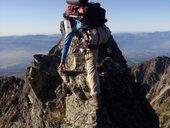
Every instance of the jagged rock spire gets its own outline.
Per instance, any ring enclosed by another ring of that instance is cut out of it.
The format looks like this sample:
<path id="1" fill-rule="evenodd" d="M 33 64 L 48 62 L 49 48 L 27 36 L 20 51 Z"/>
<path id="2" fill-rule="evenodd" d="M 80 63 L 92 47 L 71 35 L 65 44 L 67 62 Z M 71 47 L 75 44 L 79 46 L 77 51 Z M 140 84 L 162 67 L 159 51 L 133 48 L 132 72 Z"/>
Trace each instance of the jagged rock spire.
<path id="1" fill-rule="evenodd" d="M 3 96 L 0 103 L 2 112 L 3 109 L 3 116 L 1 113 L 1 127 L 25 127 L 27 128 L 32 127 L 39 128 L 37 127 L 51 128 L 55 127 L 60 128 L 77 128 L 75 127 L 84 128 L 159 128 L 158 118 L 155 112 L 145 98 L 145 94 L 141 85 L 136 84 L 133 78 L 130 74 L 130 69 L 127 67 L 126 62 L 121 52 L 113 38 L 110 39 L 109 48 L 103 45 L 99 50 L 98 69 L 101 86 L 101 100 L 102 104 L 100 109 L 95 109 L 89 102 L 90 99 L 88 85 L 86 81 L 86 74 L 83 54 L 80 49 L 82 44 L 77 42 L 76 37 L 74 39 L 68 53 L 67 62 L 67 69 L 64 73 L 57 70 L 60 60 L 61 49 L 63 44 L 63 38 L 50 51 L 48 55 L 34 55 L 35 59 L 32 64 L 28 69 L 25 76 L 24 83 L 18 90 L 9 94 L 2 92 L 1 95 Z M 12 102 L 15 98 L 17 103 L 11 107 Z M 1 90 L 3 90 L 5 85 L 1 81 Z M 8 99 L 2 95 L 8 95 L 12 98 Z M 4 107 L 4 101 L 9 101 Z M 19 95 L 12 96 L 14 93 Z M 14 83 L 9 86 L 13 87 Z"/>

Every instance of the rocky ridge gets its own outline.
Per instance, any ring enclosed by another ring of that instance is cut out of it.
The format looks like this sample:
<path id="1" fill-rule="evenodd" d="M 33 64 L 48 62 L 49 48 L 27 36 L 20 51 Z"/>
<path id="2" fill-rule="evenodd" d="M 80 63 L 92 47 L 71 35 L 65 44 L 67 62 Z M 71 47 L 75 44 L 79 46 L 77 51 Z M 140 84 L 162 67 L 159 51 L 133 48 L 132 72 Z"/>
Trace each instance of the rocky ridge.
<path id="1" fill-rule="evenodd" d="M 13 77 L 0 80 L 0 98 L 1 96 L 0 105 L 0 127 L 5 128 L 31 128 L 29 127 L 38 128 L 81 128 L 159 128 L 158 118 L 155 112 L 152 108 L 147 100 L 146 101 L 144 90 L 140 84 L 136 83 L 130 73 L 130 69 L 127 67 L 126 62 L 121 52 L 113 38 L 109 40 L 108 45 L 101 46 L 99 50 L 98 69 L 101 86 L 101 93 L 102 107 L 96 110 L 89 102 L 90 99 L 89 90 L 87 86 L 83 52 L 79 49 L 82 48 L 82 44 L 78 43 L 76 37 L 74 39 L 68 53 L 67 64 L 67 69 L 63 72 L 56 70 L 59 64 L 61 50 L 63 43 L 63 38 L 50 51 L 48 55 L 34 55 L 34 60 L 31 65 L 27 70 L 24 80 L 18 79 Z"/>
<path id="2" fill-rule="evenodd" d="M 170 85 L 170 58 L 168 57 L 163 56 L 161 57 L 157 57 L 142 63 L 132 66 L 132 75 L 133 73 L 136 78 L 136 81 L 142 84 L 146 89 L 146 96 L 149 101 L 154 108 L 157 112 L 160 118 L 161 127 L 163 128 L 167 128 L 170 127 Z"/>

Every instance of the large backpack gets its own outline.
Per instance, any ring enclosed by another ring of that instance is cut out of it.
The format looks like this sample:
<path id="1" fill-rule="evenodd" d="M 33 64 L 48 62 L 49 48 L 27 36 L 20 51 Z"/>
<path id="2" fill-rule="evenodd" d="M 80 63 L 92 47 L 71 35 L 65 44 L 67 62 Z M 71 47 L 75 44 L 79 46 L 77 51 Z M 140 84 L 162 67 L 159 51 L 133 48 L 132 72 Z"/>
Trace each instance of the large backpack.
<path id="1" fill-rule="evenodd" d="M 105 16 L 106 12 L 106 10 L 101 7 L 100 4 L 101 3 L 89 3 L 82 5 L 76 5 L 79 3 L 73 3 L 74 1 L 73 2 L 72 0 L 72 4 L 69 4 L 66 9 L 65 14 L 70 17 L 74 17 L 74 19 L 79 20 L 81 21 L 83 26 L 91 27 L 91 28 L 102 25 L 107 22 L 107 20 Z M 81 0 L 74 0 L 77 1 L 77 2 L 79 1 L 83 1 Z M 71 2 L 66 2 L 69 3 Z"/>
<path id="2" fill-rule="evenodd" d="M 85 25 L 87 25 L 89 27 L 95 27 L 101 25 L 102 25 L 107 22 L 107 20 L 105 16 L 106 12 L 106 10 L 101 7 L 100 4 L 101 3 L 88 3 L 87 6 L 86 6 L 84 11 L 82 23 Z"/>

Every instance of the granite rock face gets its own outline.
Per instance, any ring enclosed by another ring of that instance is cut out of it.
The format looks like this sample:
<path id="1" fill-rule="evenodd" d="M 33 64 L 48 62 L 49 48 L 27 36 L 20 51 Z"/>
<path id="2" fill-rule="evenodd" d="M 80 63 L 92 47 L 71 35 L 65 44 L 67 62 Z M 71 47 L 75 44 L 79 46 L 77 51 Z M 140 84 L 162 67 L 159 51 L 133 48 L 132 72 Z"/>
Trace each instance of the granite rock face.
<path id="1" fill-rule="evenodd" d="M 101 107 L 97 109 L 89 103 L 91 98 L 89 94 L 89 91 L 86 79 L 86 75 L 84 55 L 81 49 L 83 44 L 78 43 L 76 36 L 70 47 L 66 63 L 67 67 L 65 71 L 60 71 L 57 67 L 59 66 L 61 49 L 63 44 L 63 38 L 50 51 L 48 55 L 34 55 L 34 60 L 31 65 L 26 71 L 24 81 L 13 77 L 0 80 L 0 98 L 1 96 L 0 105 L 0 127 L 5 128 L 32 128 L 30 127 L 37 128 L 159 128 L 158 118 L 156 114 L 145 97 L 145 92 L 140 84 L 135 83 L 134 79 L 130 74 L 130 69 L 127 67 L 126 62 L 121 52 L 113 38 L 110 39 L 107 45 L 104 45 L 99 48 L 98 69 L 101 86 Z"/>

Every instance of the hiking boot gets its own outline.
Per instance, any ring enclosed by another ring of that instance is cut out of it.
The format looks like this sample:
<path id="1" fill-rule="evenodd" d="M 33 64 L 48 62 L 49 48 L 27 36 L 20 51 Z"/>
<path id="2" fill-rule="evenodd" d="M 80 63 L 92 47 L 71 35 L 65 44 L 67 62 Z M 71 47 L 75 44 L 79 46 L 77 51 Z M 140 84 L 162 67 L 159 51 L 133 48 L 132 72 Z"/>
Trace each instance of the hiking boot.
<path id="1" fill-rule="evenodd" d="M 97 108 L 101 107 L 101 98 L 99 93 L 95 94 L 89 99 L 89 104 Z"/>

